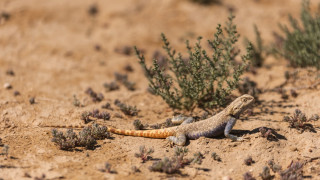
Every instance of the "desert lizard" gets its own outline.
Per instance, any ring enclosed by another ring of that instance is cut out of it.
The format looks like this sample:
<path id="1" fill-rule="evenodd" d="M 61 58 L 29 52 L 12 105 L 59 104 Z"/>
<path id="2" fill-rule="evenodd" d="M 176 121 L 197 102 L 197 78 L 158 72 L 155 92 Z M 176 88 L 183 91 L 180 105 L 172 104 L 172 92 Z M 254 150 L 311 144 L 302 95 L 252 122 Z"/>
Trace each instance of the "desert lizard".
<path id="1" fill-rule="evenodd" d="M 235 136 L 229 133 L 235 124 L 241 113 L 247 109 L 254 101 L 254 97 L 246 94 L 236 99 L 228 106 L 223 110 L 217 114 L 211 117 L 204 120 L 193 123 L 193 118 L 187 118 L 183 121 L 181 125 L 167 128 L 163 129 L 149 130 L 125 130 L 109 127 L 108 126 L 108 131 L 115 134 L 125 135 L 132 136 L 154 138 L 167 138 L 168 141 L 181 146 L 185 145 L 187 139 L 196 139 L 203 136 L 206 137 L 211 137 L 218 136 L 222 134 L 229 138 L 233 141 L 241 141 L 243 138 Z M 84 126 L 42 126 L 45 127 L 51 127 L 74 128 L 81 128 Z M 182 118 L 178 118 L 175 123 L 181 123 Z"/>
<path id="2" fill-rule="evenodd" d="M 108 131 L 117 134 L 123 135 L 143 137 L 154 138 L 166 138 L 173 143 L 181 146 L 185 145 L 187 139 L 196 139 L 202 136 L 207 137 L 212 137 L 220 135 L 224 133 L 224 135 L 234 141 L 239 141 L 243 138 L 229 134 L 235 124 L 241 113 L 247 109 L 254 101 L 254 97 L 246 94 L 236 99 L 228 106 L 223 110 L 217 114 L 207 119 L 200 121 L 192 123 L 194 120 L 189 118 L 180 125 L 178 126 L 163 129 L 153 130 L 124 130 L 113 128 L 108 127 Z"/>

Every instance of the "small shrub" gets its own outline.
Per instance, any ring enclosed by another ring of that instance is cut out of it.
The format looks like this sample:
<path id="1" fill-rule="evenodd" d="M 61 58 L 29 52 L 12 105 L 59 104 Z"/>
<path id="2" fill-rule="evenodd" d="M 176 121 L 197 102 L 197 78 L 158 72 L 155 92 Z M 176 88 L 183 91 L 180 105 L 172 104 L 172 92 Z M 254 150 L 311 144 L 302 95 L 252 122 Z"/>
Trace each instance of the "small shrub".
<path id="1" fill-rule="evenodd" d="M 268 163 L 269 166 L 274 173 L 279 172 L 282 170 L 282 167 L 274 162 L 273 160 L 269 160 Z"/>
<path id="2" fill-rule="evenodd" d="M 99 171 L 104 172 L 106 172 L 112 174 L 116 174 L 117 172 L 113 170 L 112 169 L 111 167 L 113 166 L 108 162 L 106 162 L 104 168 L 103 169 L 99 169 Z"/>
<path id="3" fill-rule="evenodd" d="M 71 150 L 75 148 L 76 147 L 77 137 L 76 133 L 74 133 L 72 129 L 68 129 L 65 135 L 63 132 L 60 132 L 56 130 L 58 129 L 53 129 L 52 131 L 52 135 L 53 137 L 51 141 L 58 145 L 59 146 L 61 150 Z"/>
<path id="4" fill-rule="evenodd" d="M 115 82 L 113 81 L 110 83 L 104 83 L 103 85 L 105 88 L 107 92 L 112 91 L 118 90 L 119 89 L 119 85 Z"/>
<path id="5" fill-rule="evenodd" d="M 107 133 L 107 128 L 103 126 L 99 126 L 99 125 L 94 123 L 92 126 L 86 127 L 77 135 L 72 129 L 68 129 L 65 134 L 62 132 L 58 131 L 55 129 L 52 130 L 52 137 L 53 135 L 52 142 L 53 142 L 59 146 L 61 150 L 74 150 L 75 147 L 84 147 L 87 149 L 94 149 L 94 148 L 97 143 L 96 139 L 97 140 L 101 140 L 106 138 L 110 138 L 110 135 L 108 131 Z"/>
<path id="6" fill-rule="evenodd" d="M 263 57 L 263 53 L 264 49 L 263 44 L 260 33 L 256 25 L 254 25 L 254 29 L 256 37 L 256 43 L 252 45 L 252 58 L 250 60 L 251 64 L 249 64 L 253 67 L 261 67 L 263 64 L 265 57 Z M 245 43 L 247 44 L 250 43 L 248 39 L 245 39 Z"/>
<path id="7" fill-rule="evenodd" d="M 244 164 L 248 166 L 252 165 L 254 162 L 251 156 L 247 157 L 244 161 Z"/>
<path id="8" fill-rule="evenodd" d="M 220 157 L 217 153 L 213 152 L 212 151 L 211 157 L 216 161 L 221 162 L 221 158 Z"/>
<path id="9" fill-rule="evenodd" d="M 9 152 L 9 146 L 5 144 L 4 146 L 3 144 L 3 148 L 1 153 L 0 154 L 1 155 L 3 155 L 8 156 Z"/>
<path id="10" fill-rule="evenodd" d="M 106 109 L 113 110 L 113 108 L 112 108 L 110 103 L 107 103 L 103 105 L 102 104 L 101 108 Z"/>
<path id="11" fill-rule="evenodd" d="M 174 159 L 170 159 L 166 157 L 162 159 L 162 160 L 154 162 L 149 168 L 150 171 L 156 171 L 163 172 L 168 174 L 172 174 L 180 172 L 179 170 L 181 167 L 178 162 Z"/>
<path id="12" fill-rule="evenodd" d="M 97 93 L 92 90 L 92 88 L 86 88 L 88 89 L 84 92 L 90 96 L 93 102 L 101 102 L 104 98 L 103 94 L 101 93 Z"/>
<path id="13" fill-rule="evenodd" d="M 277 136 L 276 138 L 275 134 L 274 130 L 273 130 L 269 128 L 261 127 L 260 129 L 259 127 L 260 134 L 261 132 L 261 137 L 263 137 L 267 139 L 268 140 L 277 140 Z"/>
<path id="14" fill-rule="evenodd" d="M 135 153 L 135 157 L 140 158 L 141 158 L 142 162 L 143 163 L 153 158 L 150 156 L 150 155 L 155 151 L 151 148 L 150 147 L 148 151 L 147 148 L 143 145 L 139 147 L 139 153 Z"/>
<path id="15" fill-rule="evenodd" d="M 110 113 L 106 112 L 101 112 L 97 109 L 95 109 L 90 112 L 91 111 L 86 111 L 81 114 L 81 119 L 86 123 L 90 122 L 91 120 L 92 122 L 91 118 L 103 119 L 104 120 L 109 120 L 111 116 Z"/>
<path id="16" fill-rule="evenodd" d="M 273 176 L 271 176 L 269 167 L 265 166 L 263 169 L 262 173 L 259 174 L 259 176 L 260 176 L 262 180 L 272 180 L 273 178 Z"/>
<path id="17" fill-rule="evenodd" d="M 281 180 L 300 180 L 304 179 L 303 176 L 303 163 L 299 162 L 291 162 L 291 163 L 288 169 L 285 170 L 280 172 L 280 174 Z"/>
<path id="18" fill-rule="evenodd" d="M 283 120 L 289 122 L 289 126 L 290 128 L 294 128 L 300 131 L 300 132 L 304 132 L 305 130 L 314 131 L 314 129 L 312 125 L 308 122 L 318 120 L 318 115 L 314 115 L 310 118 L 308 119 L 305 114 L 300 111 L 302 110 L 296 109 L 293 115 L 294 116 L 284 116 Z"/>
<path id="19" fill-rule="evenodd" d="M 188 152 L 188 148 L 184 147 L 175 147 L 174 150 L 174 155 L 177 156 L 185 156 Z"/>
<path id="20" fill-rule="evenodd" d="M 243 176 L 243 179 L 246 180 L 256 180 L 250 172 L 246 172 Z"/>
<path id="21" fill-rule="evenodd" d="M 80 102 L 76 96 L 77 95 L 73 95 L 73 105 L 76 107 L 81 107 L 82 106 Z"/>
<path id="22" fill-rule="evenodd" d="M 159 66 L 158 61 L 154 58 L 152 67 L 148 68 L 146 64 L 145 59 L 141 53 L 135 46 L 135 50 L 141 65 L 149 82 L 149 86 L 152 92 L 162 97 L 169 106 L 175 109 L 181 109 L 192 110 L 197 106 L 203 108 L 209 108 L 215 106 L 222 106 L 226 104 L 226 100 L 230 94 L 238 85 L 241 76 L 247 64 L 246 64 L 251 55 L 251 46 L 248 46 L 246 55 L 241 56 L 241 63 L 240 65 L 236 63 L 236 59 L 239 54 L 239 50 L 236 49 L 235 45 L 238 40 L 239 36 L 237 33 L 236 27 L 233 23 L 234 16 L 231 15 L 226 25 L 224 32 L 219 24 L 213 40 L 208 40 L 210 46 L 213 50 L 212 56 L 209 56 L 200 44 L 201 38 L 200 36 L 194 47 L 190 46 L 188 40 L 186 43 L 187 51 L 189 56 L 187 59 L 183 57 L 181 53 L 178 53 L 171 47 L 169 42 L 164 34 L 160 35 L 164 44 L 163 48 L 167 52 L 169 60 L 169 72 L 167 72 Z"/>
<path id="23" fill-rule="evenodd" d="M 80 147 L 85 147 L 87 149 L 94 149 L 94 147 L 97 143 L 97 142 L 91 135 L 91 129 L 89 127 L 85 127 L 80 133 L 79 131 L 79 136 L 77 137 L 77 141 L 76 145 Z"/>
<path id="24" fill-rule="evenodd" d="M 204 159 L 204 157 L 202 153 L 200 152 L 196 152 L 198 153 L 194 153 L 194 157 L 192 161 L 192 163 L 195 163 L 200 165 L 202 163 L 202 159 Z"/>
<path id="25" fill-rule="evenodd" d="M 124 85 L 128 90 L 133 91 L 135 90 L 135 83 L 128 80 L 128 75 L 124 74 L 122 74 L 115 72 L 117 73 L 114 73 L 116 80 Z"/>
<path id="26" fill-rule="evenodd" d="M 310 4 L 308 0 L 303 0 L 301 10 L 300 16 L 300 20 L 302 23 L 302 28 L 296 19 L 291 16 L 289 18 L 291 26 L 290 30 L 286 25 L 280 25 L 281 30 L 283 31 L 285 35 L 284 37 L 280 37 L 283 41 L 279 50 L 275 48 L 275 52 L 280 55 L 289 60 L 291 66 L 296 67 L 304 67 L 311 66 L 320 69 L 320 53 L 319 49 L 320 45 L 320 16 L 319 9 L 313 17 L 310 11 Z"/>
<path id="27" fill-rule="evenodd" d="M 261 92 L 261 90 L 257 88 L 257 83 L 253 81 L 252 81 L 247 77 L 243 78 L 243 81 L 239 84 L 238 88 L 240 93 L 243 94 L 248 94 L 252 96 L 257 100 L 258 98 L 258 96 Z"/>
<path id="28" fill-rule="evenodd" d="M 163 172 L 169 174 L 180 173 L 180 168 L 182 168 L 190 163 L 192 160 L 185 158 L 186 154 L 187 154 L 188 150 L 187 148 L 176 147 L 174 150 L 175 155 L 171 158 L 166 157 L 159 161 L 154 162 L 149 168 L 150 171 L 156 171 Z"/>
<path id="29" fill-rule="evenodd" d="M 114 104 L 119 107 L 121 111 L 125 114 L 130 116 L 134 116 L 138 115 L 138 111 L 136 107 L 137 106 L 131 106 L 123 103 L 118 100 L 115 100 Z"/>
<path id="30" fill-rule="evenodd" d="M 133 123 L 135 130 L 143 130 L 144 128 L 144 126 L 141 121 L 137 119 L 136 121 L 135 119 Z"/>

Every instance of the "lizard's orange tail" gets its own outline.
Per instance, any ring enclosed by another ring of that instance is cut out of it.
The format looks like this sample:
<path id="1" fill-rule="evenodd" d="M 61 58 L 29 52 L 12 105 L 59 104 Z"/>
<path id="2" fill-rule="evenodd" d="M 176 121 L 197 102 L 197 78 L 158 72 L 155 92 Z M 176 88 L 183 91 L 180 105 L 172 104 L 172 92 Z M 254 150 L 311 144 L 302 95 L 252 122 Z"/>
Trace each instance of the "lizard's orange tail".
<path id="1" fill-rule="evenodd" d="M 165 138 L 169 136 L 173 136 L 174 135 L 174 131 L 169 129 L 165 129 L 151 130 L 124 130 L 108 127 L 108 131 L 112 133 L 123 135 L 132 136 L 142 137 L 155 138 Z"/>

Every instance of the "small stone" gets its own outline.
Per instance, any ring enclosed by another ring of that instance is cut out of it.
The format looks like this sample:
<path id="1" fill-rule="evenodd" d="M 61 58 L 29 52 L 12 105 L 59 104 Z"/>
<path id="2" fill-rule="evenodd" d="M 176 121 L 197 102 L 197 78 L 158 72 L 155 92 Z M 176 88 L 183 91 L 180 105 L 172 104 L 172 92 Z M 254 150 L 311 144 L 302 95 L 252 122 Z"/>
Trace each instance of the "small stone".
<path id="1" fill-rule="evenodd" d="M 35 98 L 33 97 L 32 96 L 29 100 L 30 104 L 34 104 L 35 102 Z"/>
<path id="2" fill-rule="evenodd" d="M 20 92 L 18 91 L 14 91 L 13 95 L 14 93 L 14 96 L 16 96 L 20 95 Z"/>
<path id="3" fill-rule="evenodd" d="M 8 69 L 6 72 L 7 75 L 14 76 L 15 74 L 13 70 L 12 69 Z"/>
<path id="4" fill-rule="evenodd" d="M 13 86 L 9 83 L 5 83 L 4 86 L 5 89 L 11 89 L 12 87 Z"/>

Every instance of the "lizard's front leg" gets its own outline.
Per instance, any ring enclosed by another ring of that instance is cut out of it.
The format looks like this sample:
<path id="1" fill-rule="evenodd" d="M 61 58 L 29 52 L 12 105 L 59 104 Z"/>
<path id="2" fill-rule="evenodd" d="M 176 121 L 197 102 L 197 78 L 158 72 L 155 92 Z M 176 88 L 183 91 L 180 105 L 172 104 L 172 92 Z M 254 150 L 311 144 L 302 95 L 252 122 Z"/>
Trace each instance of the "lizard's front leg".
<path id="1" fill-rule="evenodd" d="M 233 141 L 242 141 L 243 139 L 242 137 L 238 137 L 231 134 L 230 133 L 232 129 L 235 124 L 237 119 L 233 117 L 229 116 L 228 119 L 229 119 L 227 123 L 224 131 L 224 135 L 228 138 L 229 138 Z"/>
<path id="2" fill-rule="evenodd" d="M 167 137 L 167 139 L 168 141 L 178 145 L 180 146 L 184 146 L 186 142 L 186 135 L 184 134 L 178 134 L 175 136 L 171 136 Z"/>

